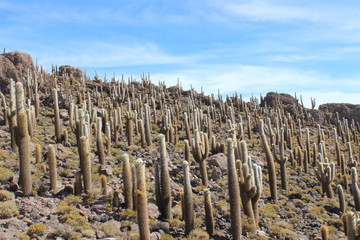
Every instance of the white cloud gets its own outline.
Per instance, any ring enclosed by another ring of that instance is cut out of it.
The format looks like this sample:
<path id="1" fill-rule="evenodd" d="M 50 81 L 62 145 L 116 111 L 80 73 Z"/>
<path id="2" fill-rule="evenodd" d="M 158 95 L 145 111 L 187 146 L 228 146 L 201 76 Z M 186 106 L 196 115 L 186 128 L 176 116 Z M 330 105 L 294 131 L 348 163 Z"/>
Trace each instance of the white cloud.
<path id="1" fill-rule="evenodd" d="M 51 66 L 51 64 L 56 64 L 60 65 L 64 64 L 68 64 L 81 67 L 96 67 L 100 68 L 133 66 L 146 65 L 180 64 L 188 64 L 197 60 L 200 56 L 177 56 L 167 53 L 154 44 L 150 43 L 119 44 L 115 44 L 96 42 L 90 42 L 81 44 L 73 43 L 64 44 L 60 49 L 54 48 L 42 48 L 37 50 L 33 55 L 38 58 L 41 63 L 46 66 Z"/>

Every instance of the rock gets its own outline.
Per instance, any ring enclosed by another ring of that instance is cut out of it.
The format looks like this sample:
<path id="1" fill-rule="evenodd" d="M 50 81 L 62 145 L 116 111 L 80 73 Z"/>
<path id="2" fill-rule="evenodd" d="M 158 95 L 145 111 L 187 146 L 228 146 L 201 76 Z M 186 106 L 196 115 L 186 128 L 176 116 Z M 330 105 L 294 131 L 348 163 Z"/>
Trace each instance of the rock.
<path id="1" fill-rule="evenodd" d="M 96 235 L 98 239 L 102 239 L 106 237 L 107 237 L 106 233 L 102 231 L 98 230 L 96 231 Z"/>
<path id="2" fill-rule="evenodd" d="M 131 232 L 134 233 L 139 233 L 139 228 L 138 224 L 132 224 L 131 227 Z"/>
<path id="3" fill-rule="evenodd" d="M 159 240 L 163 237 L 162 236 L 159 232 L 152 232 L 150 235 L 150 239 L 153 240 Z"/>
<path id="4" fill-rule="evenodd" d="M 74 66 L 67 65 L 63 65 L 59 67 L 60 76 L 61 76 L 66 73 L 66 74 L 71 75 L 76 78 L 80 79 L 81 78 L 83 74 L 81 69 L 73 67 Z"/>
<path id="5" fill-rule="evenodd" d="M 119 230 L 121 227 L 121 222 L 114 220 L 110 220 L 104 223 L 105 224 L 109 224 L 113 226 L 117 229 Z"/>
<path id="6" fill-rule="evenodd" d="M 34 67 L 33 61 L 30 55 L 26 53 L 24 53 L 17 51 L 13 51 L 15 52 L 4 53 L 0 55 L 0 87 L 1 91 L 7 93 L 10 89 L 9 85 L 11 77 L 15 82 L 22 81 L 23 77 L 27 77 L 29 68 L 32 72 L 35 68 Z"/>
<path id="7" fill-rule="evenodd" d="M 295 98 L 288 94 L 283 93 L 269 92 L 265 97 L 261 103 L 260 105 L 263 107 L 265 106 L 265 102 L 268 107 L 277 107 L 278 104 L 285 105 L 293 105 L 297 103 L 297 101 Z"/>
<path id="8" fill-rule="evenodd" d="M 287 197 L 290 199 L 301 199 L 302 197 L 303 196 L 299 193 L 295 193 L 291 194 Z"/>
<path id="9" fill-rule="evenodd" d="M 208 158 L 207 157 L 207 161 L 209 165 L 209 166 L 213 166 L 221 168 L 221 169 L 226 170 L 227 168 L 227 158 L 225 154 L 223 153 L 219 153 L 214 155 L 213 155 Z"/>
<path id="10" fill-rule="evenodd" d="M 154 203 L 149 201 L 148 204 L 148 214 L 150 219 L 158 219 L 161 213 L 160 212 L 158 206 Z"/>
<path id="11" fill-rule="evenodd" d="M 160 231 L 167 233 L 170 233 L 170 224 L 167 222 L 163 222 L 159 221 L 158 223 L 150 225 L 150 228 L 151 232 L 155 232 Z"/>
<path id="12" fill-rule="evenodd" d="M 101 176 L 102 174 L 108 176 L 109 176 L 113 175 L 113 171 L 111 167 L 107 165 L 101 165 L 99 168 L 98 172 Z"/>
<path id="13" fill-rule="evenodd" d="M 319 106 L 319 110 L 323 111 L 324 112 L 329 112 L 331 116 L 330 117 L 331 123 L 335 123 L 334 119 L 336 118 L 336 112 L 338 112 L 341 121 L 344 118 L 351 119 L 349 120 L 353 119 L 357 122 L 359 122 L 360 120 L 360 105 L 349 104 L 343 103 L 329 103 L 327 104 L 323 104 Z"/>

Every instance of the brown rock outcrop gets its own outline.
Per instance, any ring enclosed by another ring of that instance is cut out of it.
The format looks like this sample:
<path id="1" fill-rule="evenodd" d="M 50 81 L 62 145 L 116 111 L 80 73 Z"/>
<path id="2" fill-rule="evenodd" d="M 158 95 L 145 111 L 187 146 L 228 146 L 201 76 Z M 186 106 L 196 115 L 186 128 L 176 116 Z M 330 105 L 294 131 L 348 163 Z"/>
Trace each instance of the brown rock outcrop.
<path id="1" fill-rule="evenodd" d="M 350 120 L 354 119 L 355 121 L 360 122 L 360 105 L 349 104 L 345 103 L 330 103 L 326 104 L 323 104 L 319 106 L 319 110 L 326 112 L 329 112 L 331 116 L 330 117 L 331 121 L 333 122 L 336 116 L 336 112 L 340 113 L 339 114 L 340 119 L 344 118 L 344 117 Z"/>
<path id="2" fill-rule="evenodd" d="M 61 76 L 66 73 L 66 74 L 71 75 L 76 78 L 81 78 L 83 74 L 81 69 L 73 67 L 74 66 L 67 65 L 63 65 L 59 67 L 60 76 Z"/>
<path id="3" fill-rule="evenodd" d="M 34 64 L 32 59 L 29 54 L 17 51 L 13 51 L 15 52 L 4 53 L 0 55 L 0 85 L 1 91 L 8 92 L 9 88 L 9 84 L 11 77 L 15 81 L 22 81 L 23 77 L 27 77 L 28 69 L 34 70 Z"/>

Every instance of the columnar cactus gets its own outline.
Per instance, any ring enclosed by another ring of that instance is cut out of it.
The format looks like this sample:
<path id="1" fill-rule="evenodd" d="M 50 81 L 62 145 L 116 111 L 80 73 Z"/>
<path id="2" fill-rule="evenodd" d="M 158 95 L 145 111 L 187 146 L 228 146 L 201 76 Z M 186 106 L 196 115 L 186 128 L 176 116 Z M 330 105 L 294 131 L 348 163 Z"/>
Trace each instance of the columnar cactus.
<path id="1" fill-rule="evenodd" d="M 75 175 L 74 190 L 74 194 L 77 196 L 81 195 L 83 187 L 82 186 L 82 176 L 81 172 L 76 172 Z"/>
<path id="2" fill-rule="evenodd" d="M 355 167 L 352 167 L 351 170 L 351 188 L 354 199 L 356 212 L 357 211 L 360 211 L 360 190 L 357 181 L 357 171 Z"/>
<path id="3" fill-rule="evenodd" d="M 327 226 L 323 225 L 322 227 L 321 225 L 320 232 L 321 240 L 329 240 L 329 228 Z"/>
<path id="4" fill-rule="evenodd" d="M 360 217 L 358 212 L 356 212 L 348 211 L 346 217 L 346 235 L 348 240 L 357 240 L 360 234 L 359 234 L 358 230 L 358 226 L 360 223 Z M 345 230 L 345 227 L 344 228 Z"/>
<path id="5" fill-rule="evenodd" d="M 168 166 L 168 155 L 167 155 L 165 138 L 166 137 L 162 134 L 159 135 L 160 147 L 160 178 L 161 200 L 161 209 L 162 217 L 166 219 L 170 219 L 172 218 L 171 209 L 171 195 L 170 182 L 170 178 Z"/>
<path id="6" fill-rule="evenodd" d="M 55 121 L 55 133 L 56 141 L 57 143 L 61 142 L 61 136 L 60 119 L 59 110 L 58 97 L 58 93 L 56 88 L 54 88 L 52 89 L 53 99 L 54 115 Z"/>
<path id="7" fill-rule="evenodd" d="M 184 186 L 184 191 L 183 204 L 184 214 L 183 218 L 185 222 L 185 234 L 188 235 L 194 228 L 194 205 L 192 189 L 190 178 L 189 164 L 187 161 L 183 161 Z"/>
<path id="8" fill-rule="evenodd" d="M 261 168 L 256 164 L 252 164 L 251 158 L 252 157 L 248 156 L 246 142 L 241 140 L 240 146 L 242 155 L 241 161 L 237 161 L 238 170 L 239 174 L 240 192 L 240 196 L 242 201 L 242 205 L 245 213 L 248 217 L 253 225 L 255 231 L 256 227 L 257 229 L 258 200 L 260 197 L 262 190 L 262 177 Z"/>
<path id="9" fill-rule="evenodd" d="M 261 118 L 259 122 L 260 130 L 260 134 L 262 141 L 263 148 L 266 155 L 267 165 L 269 175 L 269 179 L 271 195 L 271 199 L 276 200 L 277 200 L 277 193 L 276 176 L 275 167 L 274 158 L 272 154 L 268 143 L 267 138 L 264 131 L 264 124 L 262 119 Z"/>
<path id="10" fill-rule="evenodd" d="M 145 110 L 145 120 L 144 124 L 145 130 L 145 134 L 147 146 L 150 146 L 152 143 L 151 126 L 150 108 L 147 104 L 144 106 Z M 153 113 L 156 115 L 156 112 Z"/>
<path id="11" fill-rule="evenodd" d="M 228 155 L 227 159 L 228 167 L 228 178 L 229 192 L 230 208 L 231 226 L 231 230 L 232 236 L 234 240 L 240 240 L 242 231 L 241 221 L 240 192 L 238 176 L 235 164 L 234 146 L 233 139 L 228 138 L 227 143 L 227 151 Z"/>
<path id="12" fill-rule="evenodd" d="M 121 157 L 123 165 L 123 176 L 124 192 L 125 204 L 127 208 L 133 208 L 133 196 L 132 194 L 133 190 L 132 181 L 132 177 L 130 165 L 129 160 L 129 155 L 127 154 L 123 154 Z"/>
<path id="13" fill-rule="evenodd" d="M 57 187 L 57 168 L 55 151 L 53 145 L 49 145 L 48 147 L 47 158 L 49 166 L 50 180 L 50 189 L 54 191 L 56 191 Z"/>
<path id="14" fill-rule="evenodd" d="M 185 155 L 184 153 L 185 157 L 185 162 L 186 160 L 189 164 L 190 166 L 191 164 L 191 158 L 190 151 L 189 140 L 184 139 L 186 140 L 184 140 L 185 144 L 185 151 L 184 149 Z"/>
<path id="15" fill-rule="evenodd" d="M 145 176 L 145 164 L 141 159 L 137 159 L 135 162 L 136 176 L 136 192 L 135 190 L 137 205 L 137 212 L 140 237 L 141 240 L 150 240 L 149 219 L 148 215 L 147 200 L 147 194 Z"/>
<path id="16" fill-rule="evenodd" d="M 32 192 L 31 168 L 30 163 L 30 137 L 28 131 L 27 120 L 27 116 L 24 110 L 18 113 L 18 123 L 17 132 L 19 145 L 20 169 L 19 179 L 22 191 L 25 196 L 29 196 Z"/>
<path id="17" fill-rule="evenodd" d="M 132 111 L 125 113 L 125 117 L 127 121 L 126 124 L 126 133 L 128 142 L 128 146 L 130 146 L 134 144 L 133 140 L 134 132 L 134 119 L 135 115 L 134 112 L 130 112 Z"/>
<path id="18" fill-rule="evenodd" d="M 317 163 L 317 167 L 315 169 L 315 174 L 319 182 L 321 183 L 322 187 L 323 193 L 326 193 L 327 197 L 332 198 L 334 194 L 332 189 L 331 184 L 334 179 L 335 175 L 335 166 L 334 162 L 329 162 L 329 160 L 328 159 L 323 157 L 323 155 L 319 153 L 319 158 Z"/>
<path id="19" fill-rule="evenodd" d="M 285 147 L 284 140 L 284 130 L 282 127 L 280 130 L 280 157 L 277 157 L 276 148 L 275 144 L 272 145 L 272 147 L 273 155 L 276 161 L 280 164 L 281 182 L 281 186 L 284 191 L 287 192 L 287 176 L 286 163 L 288 160 L 288 159 L 284 154 L 284 145 Z"/>
<path id="20" fill-rule="evenodd" d="M 90 146 L 88 138 L 85 136 L 81 136 L 80 139 L 80 149 L 79 153 L 80 157 L 81 168 L 83 176 L 84 188 L 84 192 L 87 193 L 88 193 L 91 188 L 92 185 L 91 180 L 91 163 L 90 150 Z"/>
<path id="21" fill-rule="evenodd" d="M 206 133 L 199 132 L 198 130 L 195 130 L 195 136 L 193 140 L 192 141 L 192 151 L 194 159 L 198 162 L 200 166 L 200 170 L 202 178 L 202 184 L 206 187 L 208 186 L 208 182 L 207 169 L 206 159 L 209 153 L 209 147 L 208 138 Z"/>
<path id="22" fill-rule="evenodd" d="M 207 188 L 205 189 L 204 190 L 204 199 L 205 213 L 205 217 L 206 231 L 211 237 L 214 231 L 214 221 L 212 203 L 211 198 L 211 194 L 208 188 Z"/>
<path id="23" fill-rule="evenodd" d="M 337 191 L 339 199 L 340 210 L 342 213 L 346 213 L 345 212 L 346 205 L 344 192 L 342 187 L 339 183 L 337 186 Z"/>
<path id="24" fill-rule="evenodd" d="M 35 144 L 35 161 L 37 164 L 41 163 L 42 159 L 42 154 L 41 145 L 39 144 Z"/>
<path id="25" fill-rule="evenodd" d="M 103 140 L 102 133 L 102 121 L 100 117 L 97 117 L 96 130 L 96 136 L 97 152 L 97 156 L 98 154 L 100 164 L 103 165 L 105 164 L 105 156 Z"/>

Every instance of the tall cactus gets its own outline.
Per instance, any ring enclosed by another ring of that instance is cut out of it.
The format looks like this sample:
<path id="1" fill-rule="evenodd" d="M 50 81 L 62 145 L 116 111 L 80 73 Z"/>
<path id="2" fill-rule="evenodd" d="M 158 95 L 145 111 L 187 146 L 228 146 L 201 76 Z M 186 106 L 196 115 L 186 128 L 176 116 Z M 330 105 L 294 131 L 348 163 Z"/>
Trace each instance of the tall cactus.
<path id="1" fill-rule="evenodd" d="M 208 138 L 206 133 L 200 132 L 197 130 L 195 130 L 195 137 L 192 141 L 192 151 L 194 159 L 199 163 L 202 180 L 202 184 L 206 187 L 208 186 L 208 181 L 207 168 L 206 159 L 209 153 L 209 147 Z"/>
<path id="2" fill-rule="evenodd" d="M 192 188 L 190 180 L 189 162 L 185 161 L 183 162 L 184 190 L 184 198 L 183 196 L 184 201 L 183 202 L 184 216 L 183 218 L 185 222 L 185 234 L 187 235 L 193 230 L 195 226 L 194 221 L 194 203 L 192 194 Z"/>
<path id="3" fill-rule="evenodd" d="M 274 159 L 272 154 L 268 143 L 267 138 L 264 131 L 264 123 L 262 119 L 260 119 L 259 124 L 260 130 L 260 134 L 262 141 L 263 149 L 266 155 L 267 165 L 268 170 L 270 187 L 271 195 L 271 199 L 276 200 L 277 200 L 278 195 L 277 193 L 276 176 Z"/>
<path id="4" fill-rule="evenodd" d="M 171 208 L 172 203 L 171 198 L 170 177 L 168 166 L 168 155 L 167 155 L 165 138 L 166 137 L 162 134 L 159 135 L 160 147 L 160 178 L 161 200 L 161 209 L 162 217 L 166 219 L 172 219 Z"/>
<path id="5" fill-rule="evenodd" d="M 317 163 L 317 167 L 315 169 L 315 174 L 317 178 L 320 182 L 322 186 L 323 193 L 326 193 L 327 197 L 332 198 L 334 196 L 331 184 L 334 179 L 335 175 L 335 166 L 334 162 L 329 162 L 329 160 L 328 159 L 323 157 L 323 155 L 319 153 L 319 158 Z"/>
<path id="6" fill-rule="evenodd" d="M 89 139 L 85 136 L 81 136 L 80 139 L 80 152 L 79 152 L 82 171 L 83 176 L 84 188 L 84 192 L 87 193 L 88 193 L 91 188 L 92 184 L 91 177 L 91 165 L 90 148 Z"/>
<path id="7" fill-rule="evenodd" d="M 56 191 L 57 187 L 57 169 L 55 151 L 53 145 L 49 145 L 48 148 L 47 157 L 49 166 L 50 178 L 50 189 L 54 191 Z"/>
<path id="8" fill-rule="evenodd" d="M 204 198 L 205 214 L 205 218 L 206 230 L 209 235 L 212 236 L 214 231 L 214 220 L 212 203 L 211 198 L 211 194 L 208 188 L 204 189 Z"/>
<path id="9" fill-rule="evenodd" d="M 20 165 L 20 170 L 19 179 L 22 191 L 25 196 L 29 196 L 32 192 L 31 168 L 30 161 L 30 136 L 29 136 L 27 124 L 28 124 L 26 112 L 23 111 L 18 114 L 18 126 L 17 130 L 18 134 L 19 149 Z"/>
<path id="10" fill-rule="evenodd" d="M 55 122 L 55 132 L 56 142 L 61 142 L 61 136 L 60 119 L 59 110 L 58 97 L 58 93 L 56 88 L 54 88 L 52 89 L 53 99 L 54 114 Z"/>
<path id="11" fill-rule="evenodd" d="M 231 230 L 232 236 L 234 240 L 240 240 L 242 231 L 241 221 L 240 192 L 238 177 L 235 164 L 234 146 L 233 139 L 228 138 L 227 143 L 227 150 L 228 156 L 227 160 L 228 166 L 228 180 L 229 192 L 230 208 L 231 226 Z"/>
<path id="12" fill-rule="evenodd" d="M 284 191 L 287 192 L 288 188 L 287 185 L 287 174 L 286 163 L 288 160 L 288 159 L 284 154 L 284 145 L 285 147 L 284 140 L 284 130 L 282 127 L 280 130 L 280 157 L 277 157 L 276 148 L 275 144 L 272 144 L 272 149 L 273 155 L 276 161 L 280 164 L 281 182 L 281 186 Z"/>
<path id="13" fill-rule="evenodd" d="M 149 219 L 148 215 L 147 198 L 147 194 L 145 176 L 145 164 L 141 159 L 137 159 L 135 162 L 136 176 L 136 192 L 135 190 L 137 205 L 137 212 L 140 237 L 141 240 L 150 240 Z"/>
<path id="14" fill-rule="evenodd" d="M 130 146 L 134 144 L 133 140 L 134 134 L 134 120 L 135 116 L 134 112 L 130 111 L 125 114 L 125 117 L 127 121 L 126 124 L 126 133 L 128 142 L 128 146 Z"/>
<path id="15" fill-rule="evenodd" d="M 132 182 L 132 178 L 130 165 L 129 160 L 129 155 L 127 154 L 123 154 L 121 157 L 123 164 L 123 176 L 124 192 L 125 204 L 127 208 L 133 208 L 133 201 L 132 188 L 133 190 Z"/>
<path id="16" fill-rule="evenodd" d="M 98 155 L 100 164 L 102 165 L 106 164 L 105 160 L 105 156 L 103 140 L 102 133 L 102 121 L 100 117 L 97 117 L 96 130 L 97 133 L 96 134 L 97 154 Z"/>
<path id="17" fill-rule="evenodd" d="M 360 190 L 357 181 L 357 171 L 355 167 L 352 167 L 351 170 L 351 188 L 354 199 L 356 212 L 357 211 L 360 211 Z"/>

